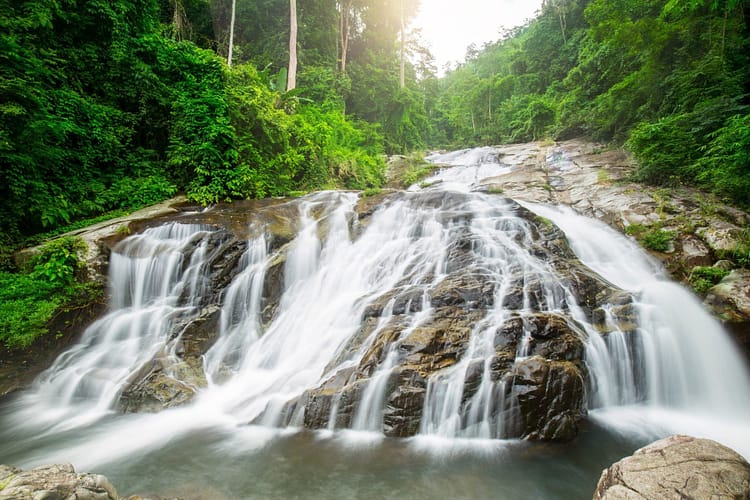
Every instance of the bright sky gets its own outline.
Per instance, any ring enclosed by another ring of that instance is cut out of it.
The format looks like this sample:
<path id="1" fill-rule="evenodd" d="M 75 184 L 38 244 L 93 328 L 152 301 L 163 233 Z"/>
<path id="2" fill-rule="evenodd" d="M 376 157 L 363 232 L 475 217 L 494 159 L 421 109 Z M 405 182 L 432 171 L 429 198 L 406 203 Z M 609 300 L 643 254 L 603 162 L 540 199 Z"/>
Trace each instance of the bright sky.
<path id="1" fill-rule="evenodd" d="M 510 28 L 523 24 L 526 19 L 533 17 L 541 5 L 541 0 L 421 0 L 420 12 L 412 25 L 421 28 L 424 39 L 430 47 L 441 74 L 446 63 L 464 60 L 466 49 L 471 43 L 475 43 L 479 49 L 486 42 L 494 41 L 500 38 L 500 32 L 503 27 Z"/>

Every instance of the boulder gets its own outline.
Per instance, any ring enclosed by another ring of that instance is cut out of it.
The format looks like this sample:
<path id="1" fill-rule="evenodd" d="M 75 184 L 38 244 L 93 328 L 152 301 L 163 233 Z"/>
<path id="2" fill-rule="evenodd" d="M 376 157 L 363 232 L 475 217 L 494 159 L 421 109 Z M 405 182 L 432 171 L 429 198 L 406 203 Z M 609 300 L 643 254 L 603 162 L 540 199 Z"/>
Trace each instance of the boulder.
<path id="1" fill-rule="evenodd" d="M 175 340 L 175 355 L 164 355 L 153 360 L 138 373 L 122 391 L 118 404 L 118 409 L 123 412 L 150 412 L 155 413 L 167 408 L 178 406 L 192 401 L 198 389 L 207 386 L 207 381 L 203 366 L 202 357 L 217 339 L 219 328 L 220 308 L 216 305 L 210 305 L 202 310 L 197 317 L 188 321 L 182 328 L 182 333 Z"/>
<path id="2" fill-rule="evenodd" d="M 580 370 L 576 364 L 566 361 L 551 361 L 538 356 L 533 356 L 516 362 L 511 373 L 512 381 L 512 397 L 518 401 L 521 437 L 532 440 L 569 440 L 576 436 L 579 422 L 584 414 L 584 381 Z"/>
<path id="3" fill-rule="evenodd" d="M 697 266 L 710 266 L 713 262 L 712 253 L 705 243 L 695 236 L 689 235 L 680 240 L 681 255 L 680 259 L 684 269 L 691 269 Z"/>
<path id="4" fill-rule="evenodd" d="M 736 452 L 714 441 L 681 435 L 673 435 L 638 450 L 632 456 L 624 458 L 603 471 L 594 494 L 594 500 L 641 499 L 681 499 L 692 498 L 731 499 L 750 498 L 750 464 Z"/>
<path id="5" fill-rule="evenodd" d="M 22 498 L 52 500 L 118 500 L 119 496 L 111 483 L 102 475 L 86 473 L 76 473 L 73 466 L 69 464 L 55 464 L 42 466 L 26 471 L 11 467 L 0 465 L 0 499 L 18 499 Z"/>
<path id="6" fill-rule="evenodd" d="M 709 226 L 697 229 L 696 233 L 715 253 L 731 252 L 740 244 L 742 236 L 742 229 L 731 223 L 718 218 L 710 219 Z"/>
<path id="7" fill-rule="evenodd" d="M 746 269 L 736 269 L 722 279 L 723 280 L 709 290 L 705 299 L 705 303 L 718 315 L 723 319 L 734 322 L 745 322 L 750 321 L 750 270 Z"/>

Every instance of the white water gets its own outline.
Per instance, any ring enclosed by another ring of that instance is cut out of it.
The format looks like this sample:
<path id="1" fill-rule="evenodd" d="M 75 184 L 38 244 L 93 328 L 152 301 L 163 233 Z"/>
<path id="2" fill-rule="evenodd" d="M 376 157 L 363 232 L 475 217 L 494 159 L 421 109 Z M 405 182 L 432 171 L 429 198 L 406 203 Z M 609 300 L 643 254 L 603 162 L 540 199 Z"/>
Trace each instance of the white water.
<path id="1" fill-rule="evenodd" d="M 204 238 L 209 232 L 205 226 L 170 224 L 131 237 L 113 252 L 110 259 L 111 311 L 88 328 L 77 344 L 59 356 L 52 366 L 34 382 L 34 391 L 26 395 L 24 407 L 15 420 L 19 426 L 47 429 L 54 432 L 89 424 L 112 412 L 124 384 L 155 357 L 171 355 L 170 342 L 176 321 L 195 314 L 196 302 L 205 292 L 203 279 L 207 254 Z"/>
<path id="2" fill-rule="evenodd" d="M 375 366 L 353 418 L 352 428 L 381 433 L 385 393 L 391 370 L 400 363 L 398 344 L 434 314 L 428 295 L 449 273 L 451 244 L 460 239 L 468 241 L 473 266 L 492 283 L 492 305 L 475 325 L 466 351 L 456 364 L 430 377 L 417 446 L 438 438 L 458 443 L 516 436 L 517 416 L 506 381 L 493 381 L 490 375 L 495 331 L 512 315 L 506 303 L 518 276 L 526 285 L 514 314 L 568 312 L 586 331 L 586 359 L 591 375 L 590 402 L 593 418 L 603 426 L 632 437 L 650 428 L 653 438 L 674 431 L 713 436 L 750 457 L 750 428 L 741 418 L 750 412 L 750 377 L 745 366 L 722 329 L 687 291 L 666 280 L 656 264 L 628 239 L 597 222 L 566 210 L 531 204 L 529 208 L 562 228 L 579 260 L 613 284 L 637 295 L 638 334 L 613 331 L 603 338 L 594 328 L 553 266 L 530 251 L 533 239 L 531 223 L 516 215 L 514 205 L 501 197 L 470 192 L 471 183 L 508 171 L 492 148 L 432 157 L 438 163 L 454 165 L 434 177 L 444 182 L 392 198 L 363 224 L 357 223 L 353 208 L 359 197 L 353 193 L 318 192 L 299 201 L 300 229 L 288 246 L 271 252 L 266 235 L 250 240 L 238 274 L 223 295 L 219 338 L 203 358 L 209 384 L 190 405 L 153 415 L 112 416 L 122 387 L 155 357 L 172 355 L 178 320 L 194 317 L 210 288 L 207 282 L 207 227 L 167 225 L 130 238 L 111 259 L 112 311 L 87 330 L 80 343 L 62 355 L 16 403 L 3 425 L 20 436 L 53 435 L 81 429 L 72 444 L 52 445 L 23 459 L 28 463 L 72 460 L 80 467 L 92 466 L 158 448 L 171 440 L 209 428 L 231 433 L 241 424 L 283 425 L 285 405 L 333 376 L 357 366 L 394 317 L 395 297 L 386 302 L 374 328 L 353 351 L 347 349 L 360 330 L 364 310 L 394 290 L 416 297 L 403 308 L 411 313 L 393 342 Z M 283 289 L 276 313 L 267 325 L 261 321 L 263 285 L 270 268 L 283 260 Z M 467 402 L 463 397 L 466 375 L 479 369 L 482 381 Z M 528 330 L 516 350 L 518 360 L 528 355 Z M 336 418 L 332 414 L 327 427 L 334 430 Z M 95 424 L 97 432 L 84 432 Z M 299 410 L 293 424 L 301 422 Z"/>

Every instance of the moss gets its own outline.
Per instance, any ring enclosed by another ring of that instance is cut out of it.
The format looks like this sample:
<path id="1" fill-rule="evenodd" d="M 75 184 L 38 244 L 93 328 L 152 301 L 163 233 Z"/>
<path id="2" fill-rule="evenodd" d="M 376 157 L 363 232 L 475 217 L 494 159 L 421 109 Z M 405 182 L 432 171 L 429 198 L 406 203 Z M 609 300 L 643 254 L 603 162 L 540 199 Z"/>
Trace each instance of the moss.
<path id="1" fill-rule="evenodd" d="M 5 478 L 1 480 L 0 481 L 0 492 L 5 489 L 5 488 L 16 476 L 16 474 L 12 473 Z"/>

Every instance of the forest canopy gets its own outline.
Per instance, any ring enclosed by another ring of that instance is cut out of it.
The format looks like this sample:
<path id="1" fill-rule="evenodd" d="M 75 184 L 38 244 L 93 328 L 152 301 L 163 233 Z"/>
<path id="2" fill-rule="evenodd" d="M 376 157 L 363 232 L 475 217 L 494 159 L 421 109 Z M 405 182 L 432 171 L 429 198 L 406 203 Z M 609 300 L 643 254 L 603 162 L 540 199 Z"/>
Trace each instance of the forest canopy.
<path id="1" fill-rule="evenodd" d="M 132 209 L 185 192 L 190 199 L 206 204 L 235 198 L 276 196 L 314 189 L 338 187 L 364 189 L 382 185 L 385 153 L 582 136 L 629 147 L 639 162 L 638 179 L 649 183 L 702 185 L 743 205 L 750 205 L 750 139 L 748 111 L 748 15 L 748 0 L 545 0 L 537 18 L 479 49 L 468 50 L 466 59 L 439 78 L 431 55 L 410 23 L 419 9 L 419 0 L 310 0 L 302 2 L 279 0 L 0 0 L 0 197 L 0 233 L 5 244 L 107 212 Z M 296 71 L 289 71 L 292 16 L 296 22 Z"/>

